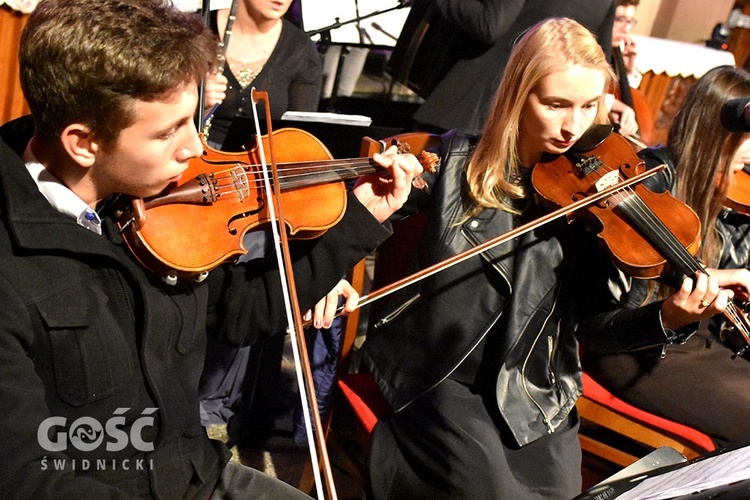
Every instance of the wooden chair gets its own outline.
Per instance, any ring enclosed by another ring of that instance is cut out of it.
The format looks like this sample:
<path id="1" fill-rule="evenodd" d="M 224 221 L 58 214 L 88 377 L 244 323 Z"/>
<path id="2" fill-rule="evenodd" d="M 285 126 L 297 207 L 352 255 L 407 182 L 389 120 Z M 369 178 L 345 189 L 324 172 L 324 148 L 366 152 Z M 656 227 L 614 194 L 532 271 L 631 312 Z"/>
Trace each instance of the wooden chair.
<path id="1" fill-rule="evenodd" d="M 388 405 L 381 394 L 373 377 L 367 373 L 351 373 L 354 345 L 358 334 L 359 310 L 350 313 L 346 320 L 338 367 L 338 377 L 335 394 L 323 424 L 328 448 L 332 463 L 336 461 L 357 484 L 364 488 L 365 482 L 365 464 L 363 459 L 369 452 L 371 434 L 377 421 L 388 412 Z M 362 259 L 349 274 L 350 283 L 361 293 L 364 285 L 366 261 Z M 314 477 L 311 463 L 309 459 L 300 478 L 299 489 L 309 494 L 314 490 Z M 348 429 L 348 434 L 353 435 L 360 449 L 356 454 L 351 453 L 344 443 L 351 440 L 350 436 L 344 437 L 339 434 L 338 429 Z"/>
<path id="2" fill-rule="evenodd" d="M 352 363 L 360 320 L 360 309 L 347 316 L 338 367 L 337 391 L 323 425 L 329 449 L 335 457 L 351 478 L 364 488 L 366 475 L 366 458 L 369 454 L 372 432 L 377 422 L 390 410 L 372 375 L 365 373 L 358 373 Z M 376 272 L 374 282 L 375 287 L 392 282 L 406 274 L 405 253 L 414 251 L 422 228 L 421 217 L 409 218 L 393 223 L 394 233 L 378 250 L 375 261 Z M 439 135 L 420 133 L 404 133 L 378 141 L 366 136 L 362 141 L 360 156 L 367 157 L 388 147 L 393 139 L 409 144 L 411 152 L 418 153 L 423 150 L 436 147 L 440 139 Z M 353 287 L 362 295 L 364 288 L 367 261 L 363 260 L 354 267 L 348 278 Z M 299 489 L 308 493 L 312 492 L 314 485 L 312 466 L 309 460 L 300 479 Z M 346 441 L 356 441 L 358 448 L 354 454 L 344 444 L 344 435 L 338 430 L 347 431 Z"/>
<path id="3" fill-rule="evenodd" d="M 662 446 L 670 446 L 690 459 L 714 450 L 716 446 L 709 436 L 693 428 L 647 412 L 617 398 L 584 372 L 583 377 L 583 394 L 576 404 L 581 420 L 581 427 L 579 437 L 582 449 L 596 456 L 623 467 L 630 465 L 649 452 Z"/>

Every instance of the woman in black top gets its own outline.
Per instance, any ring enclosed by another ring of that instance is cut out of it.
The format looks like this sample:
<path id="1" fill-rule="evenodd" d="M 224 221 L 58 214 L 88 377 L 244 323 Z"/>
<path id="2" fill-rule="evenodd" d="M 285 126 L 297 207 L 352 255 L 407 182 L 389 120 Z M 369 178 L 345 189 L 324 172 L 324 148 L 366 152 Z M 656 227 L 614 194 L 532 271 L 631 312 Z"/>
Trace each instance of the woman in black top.
<path id="1" fill-rule="evenodd" d="M 293 0 L 284 0 L 282 4 L 268 0 L 240 0 L 226 50 L 226 62 L 222 75 L 215 75 L 206 82 L 205 112 L 209 112 L 216 103 L 220 103 L 213 115 L 208 135 L 211 145 L 221 146 L 235 116 L 252 116 L 251 88 L 268 92 L 272 119 L 279 119 L 286 110 L 317 111 L 322 81 L 322 60 L 315 45 L 306 34 L 284 17 Z M 229 8 L 211 12 L 211 28 L 224 40 Z M 263 106 L 258 107 L 259 116 L 264 117 Z M 248 129 L 248 138 L 256 132 Z"/>
<path id="2" fill-rule="evenodd" d="M 722 66 L 707 72 L 691 89 L 670 130 L 667 146 L 642 150 L 639 154 L 649 168 L 665 163 L 669 168 L 645 183 L 655 191 L 671 190 L 676 197 L 694 208 L 701 221 L 701 245 L 697 255 L 706 265 L 720 268 L 712 273 L 748 273 L 747 268 L 750 261 L 750 217 L 724 207 L 727 191 L 736 173 L 750 163 L 750 134 L 725 130 L 719 121 L 721 106 L 729 99 L 750 95 L 750 74 L 741 68 Z M 636 406 L 698 429 L 712 437 L 718 445 L 747 441 L 750 437 L 750 421 L 747 414 L 750 402 L 746 385 L 750 375 L 750 364 L 745 357 L 733 357 L 735 350 L 748 344 L 739 341 L 739 333 L 728 334 L 719 315 L 714 321 L 704 323 L 701 329 L 683 345 L 662 349 L 647 349 L 636 352 L 601 355 L 588 354 L 583 358 L 586 371 L 619 397 Z M 635 304 L 669 294 L 675 282 L 661 281 L 658 286 L 637 281 L 628 299 Z"/>

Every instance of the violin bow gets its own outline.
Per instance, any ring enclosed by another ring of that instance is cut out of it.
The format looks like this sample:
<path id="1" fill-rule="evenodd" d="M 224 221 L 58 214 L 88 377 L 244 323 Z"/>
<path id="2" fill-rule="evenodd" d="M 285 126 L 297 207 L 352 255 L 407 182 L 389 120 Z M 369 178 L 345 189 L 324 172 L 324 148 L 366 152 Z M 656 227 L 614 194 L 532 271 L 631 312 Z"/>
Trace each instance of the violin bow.
<path id="1" fill-rule="evenodd" d="M 232 0 L 229 10 L 227 21 L 225 26 L 224 35 L 220 40 L 219 45 L 220 50 L 218 59 L 219 64 L 215 73 L 222 74 L 226 63 L 226 55 L 238 6 L 239 0 Z M 216 103 L 211 108 L 203 117 L 199 130 L 202 130 L 204 136 L 207 141 L 211 125 L 213 116 L 220 103 Z M 203 110 L 204 101 L 201 100 L 199 109 Z M 208 14 L 204 14 L 207 23 L 209 18 Z M 205 92 L 202 92 L 202 98 L 205 98 Z"/>
<path id="2" fill-rule="evenodd" d="M 288 321 L 288 331 L 291 337 L 297 377 L 316 487 L 318 499 L 337 500 L 337 496 L 318 406 L 305 338 L 301 313 L 293 273 L 288 237 L 283 218 L 280 185 L 277 165 L 274 158 L 270 109 L 267 93 L 252 88 L 253 113 L 258 141 L 259 152 L 269 209 L 270 219 L 276 223 L 271 224 Z M 259 122 L 256 105 L 258 100 L 263 100 L 265 109 L 271 166 L 272 179 L 269 179 Z M 320 471 L 322 467 L 325 477 L 328 496 L 324 496 L 323 486 Z"/>
<path id="3" fill-rule="evenodd" d="M 665 169 L 666 165 L 662 164 L 579 200 L 567 205 L 478 245 L 414 273 L 368 294 L 361 296 L 357 304 L 356 308 L 362 307 L 415 283 L 508 241 L 531 231 L 554 220 L 596 203 Z M 337 316 L 341 315 L 343 308 L 338 308 Z M 308 326 L 311 322 L 307 322 L 304 326 Z"/>

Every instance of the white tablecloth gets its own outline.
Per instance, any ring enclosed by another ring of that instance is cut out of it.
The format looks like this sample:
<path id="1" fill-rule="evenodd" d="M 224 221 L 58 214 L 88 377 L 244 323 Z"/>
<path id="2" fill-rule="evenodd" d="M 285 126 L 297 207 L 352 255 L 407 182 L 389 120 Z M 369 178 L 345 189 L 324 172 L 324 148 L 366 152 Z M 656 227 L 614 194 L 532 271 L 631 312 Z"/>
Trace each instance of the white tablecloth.
<path id="1" fill-rule="evenodd" d="M 638 47 L 638 54 L 636 60 L 636 67 L 642 74 L 650 71 L 656 74 L 666 73 L 670 77 L 678 76 L 699 78 L 710 69 L 722 65 L 736 65 L 734 55 L 730 52 L 710 48 L 703 45 L 651 37 L 632 35 Z"/>

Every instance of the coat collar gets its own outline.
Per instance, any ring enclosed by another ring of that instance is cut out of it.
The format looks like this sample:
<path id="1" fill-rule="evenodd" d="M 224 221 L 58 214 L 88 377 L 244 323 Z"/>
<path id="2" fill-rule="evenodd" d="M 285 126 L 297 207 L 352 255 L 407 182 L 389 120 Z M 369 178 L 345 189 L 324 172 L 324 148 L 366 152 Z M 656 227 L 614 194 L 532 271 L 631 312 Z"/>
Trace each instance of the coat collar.
<path id="1" fill-rule="evenodd" d="M 111 254 L 111 241 L 78 225 L 74 219 L 55 210 L 39 191 L 20 157 L 7 143 L 18 144 L 18 137 L 8 137 L 7 129 L 3 129 L 0 138 L 0 184 L 2 188 L 3 211 L 6 215 L 8 222 L 8 231 L 17 244 L 23 248 L 39 250 L 66 250 L 76 252 Z M 122 241 L 117 234 L 113 242 Z M 25 137 L 27 143 L 31 137 Z"/>

